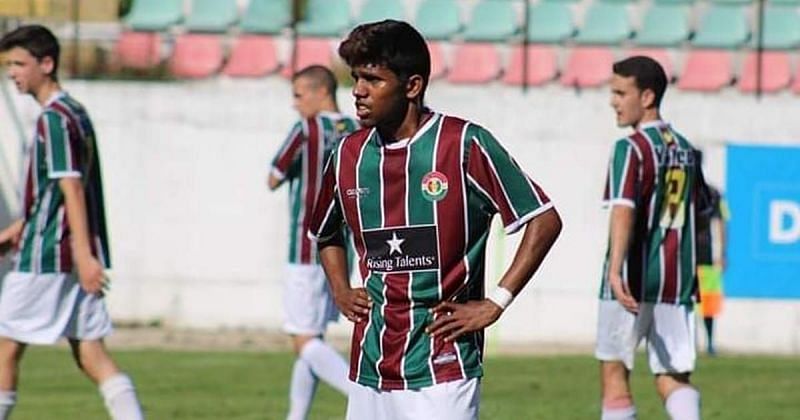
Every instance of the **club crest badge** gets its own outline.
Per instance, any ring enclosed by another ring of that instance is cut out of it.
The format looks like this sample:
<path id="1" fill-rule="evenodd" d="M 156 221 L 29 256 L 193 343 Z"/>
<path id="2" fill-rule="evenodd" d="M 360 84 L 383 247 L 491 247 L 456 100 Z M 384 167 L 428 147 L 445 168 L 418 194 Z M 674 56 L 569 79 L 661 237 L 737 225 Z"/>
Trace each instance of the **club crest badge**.
<path id="1" fill-rule="evenodd" d="M 429 201 L 434 202 L 444 199 L 448 190 L 448 179 L 444 174 L 436 171 L 432 171 L 425 175 L 422 180 L 421 189 L 423 197 Z"/>

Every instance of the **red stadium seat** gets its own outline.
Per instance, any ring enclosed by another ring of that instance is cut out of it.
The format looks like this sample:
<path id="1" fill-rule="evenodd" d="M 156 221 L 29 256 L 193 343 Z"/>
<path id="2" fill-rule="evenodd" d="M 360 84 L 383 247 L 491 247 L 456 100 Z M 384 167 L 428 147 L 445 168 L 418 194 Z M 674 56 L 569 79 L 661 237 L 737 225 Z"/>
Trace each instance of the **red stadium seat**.
<path id="1" fill-rule="evenodd" d="M 791 68 L 789 55 L 783 51 L 763 51 L 762 74 L 762 85 L 761 87 L 764 92 L 777 92 L 789 86 L 791 79 Z M 757 53 L 753 52 L 749 52 L 745 57 L 742 72 L 738 86 L 741 92 L 749 93 L 756 91 L 757 85 Z"/>
<path id="2" fill-rule="evenodd" d="M 633 48 L 627 52 L 626 56 L 630 57 L 633 56 L 646 56 L 651 58 L 658 62 L 663 68 L 666 74 L 668 80 L 672 80 L 673 76 L 675 76 L 672 60 L 667 50 L 658 48 Z"/>
<path id="3" fill-rule="evenodd" d="M 446 79 L 452 83 L 486 83 L 496 78 L 499 74 L 501 69 L 499 56 L 494 44 L 490 43 L 465 43 L 458 46 L 455 53 L 454 63 Z"/>
<path id="4" fill-rule="evenodd" d="M 572 51 L 569 57 L 563 74 L 560 79 L 560 83 L 565 86 L 588 87 L 595 87 L 600 86 L 606 83 L 610 80 L 612 73 L 612 67 L 614 60 L 613 54 L 610 48 L 602 47 L 576 47 Z"/>
<path id="5" fill-rule="evenodd" d="M 236 41 L 228 61 L 223 70 L 223 74 L 234 77 L 258 77 L 267 75 L 277 70 L 279 64 L 277 58 L 276 50 L 273 38 L 269 36 L 257 35 L 242 35 Z"/>
<path id="6" fill-rule="evenodd" d="M 503 82 L 510 85 L 522 85 L 524 80 L 527 79 L 527 85 L 536 86 L 544 84 L 554 79 L 557 73 L 557 60 L 556 53 L 553 47 L 542 45 L 529 45 L 527 49 L 527 54 L 528 60 L 526 76 L 523 75 L 523 46 L 517 46 L 512 50 L 510 62 L 503 78 Z"/>
<path id="7" fill-rule="evenodd" d="M 161 60 L 160 54 L 161 44 L 161 38 L 158 33 L 150 32 L 123 32 L 120 36 L 115 46 L 115 53 L 121 66 L 136 69 L 149 69 L 158 65 Z"/>
<path id="8" fill-rule="evenodd" d="M 447 64 L 441 42 L 433 41 L 428 42 L 431 59 L 431 69 L 430 78 L 431 80 L 443 77 L 447 71 Z"/>
<path id="9" fill-rule="evenodd" d="M 294 61 L 294 69 L 291 61 L 284 66 L 281 74 L 285 77 L 289 78 L 297 71 L 311 65 L 322 65 L 330 68 L 332 61 L 332 45 L 330 39 L 324 38 L 301 37 L 297 39 L 294 54 L 296 54 Z"/>
<path id="10" fill-rule="evenodd" d="M 176 38 L 174 51 L 169 63 L 169 68 L 173 75 L 183 78 L 201 78 L 208 77 L 216 73 L 222 65 L 223 57 L 223 52 L 220 37 L 216 35 L 189 33 L 180 35 Z"/>
<path id="11" fill-rule="evenodd" d="M 793 92 L 797 94 L 800 94 L 800 68 L 795 76 L 794 82 L 792 88 Z"/>
<path id="12" fill-rule="evenodd" d="M 730 83 L 732 79 L 732 52 L 724 50 L 693 50 L 688 54 L 682 75 L 678 83 L 678 87 L 683 90 L 688 90 L 710 92 L 719 90 Z"/>

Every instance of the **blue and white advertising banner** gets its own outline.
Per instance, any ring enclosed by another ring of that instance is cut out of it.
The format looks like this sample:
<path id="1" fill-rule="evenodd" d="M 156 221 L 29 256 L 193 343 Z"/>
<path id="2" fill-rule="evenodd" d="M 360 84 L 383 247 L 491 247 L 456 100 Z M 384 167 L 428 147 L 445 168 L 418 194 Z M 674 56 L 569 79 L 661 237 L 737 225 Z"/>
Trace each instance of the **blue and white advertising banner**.
<path id="1" fill-rule="evenodd" d="M 800 299 L 800 146 L 763 146 L 729 145 L 727 151 L 726 193 L 731 212 L 731 218 L 728 224 L 729 239 L 727 256 L 728 268 L 725 274 L 725 295 L 733 297 L 784 299 Z"/>

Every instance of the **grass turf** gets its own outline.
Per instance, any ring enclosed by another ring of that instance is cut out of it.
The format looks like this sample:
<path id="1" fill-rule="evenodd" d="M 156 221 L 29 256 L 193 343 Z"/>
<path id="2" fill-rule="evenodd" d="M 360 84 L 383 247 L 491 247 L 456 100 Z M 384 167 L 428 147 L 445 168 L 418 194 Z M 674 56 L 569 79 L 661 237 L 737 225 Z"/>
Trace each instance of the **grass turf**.
<path id="1" fill-rule="evenodd" d="M 149 419 L 282 419 L 285 413 L 289 378 L 292 366 L 292 355 L 285 353 L 148 351 L 114 351 L 115 358 L 134 378 Z M 498 356 L 487 359 L 485 365 L 487 374 L 482 386 L 481 419 L 598 419 L 598 364 L 589 356 Z M 745 419 L 794 420 L 800 418 L 800 362 L 797 358 L 728 356 L 715 358 L 700 358 L 694 380 L 703 393 L 703 419 Z M 69 419 L 107 419 L 101 400 L 95 388 L 76 369 L 67 350 L 62 348 L 30 348 L 23 362 L 18 405 L 13 416 L 14 420 Z M 640 419 L 666 419 L 647 370 L 646 359 L 639 357 L 632 381 Z M 320 384 L 311 414 L 312 419 L 344 419 L 345 399 L 330 388 Z"/>

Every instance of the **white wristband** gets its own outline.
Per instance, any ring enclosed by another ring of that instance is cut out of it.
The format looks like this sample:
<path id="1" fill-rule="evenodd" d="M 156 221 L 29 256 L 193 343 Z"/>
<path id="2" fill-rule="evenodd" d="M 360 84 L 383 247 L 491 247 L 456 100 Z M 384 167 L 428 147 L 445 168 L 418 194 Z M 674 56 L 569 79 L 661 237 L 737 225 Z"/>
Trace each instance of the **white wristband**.
<path id="1" fill-rule="evenodd" d="M 498 286 L 486 297 L 491 301 L 501 308 L 501 309 L 505 310 L 508 305 L 513 301 L 514 297 L 512 293 L 507 289 L 501 286 Z"/>

